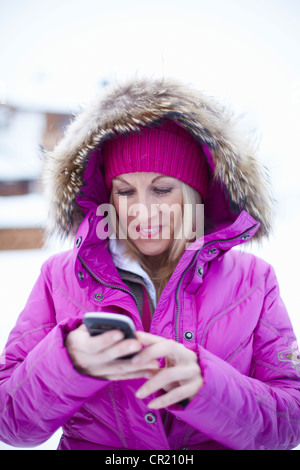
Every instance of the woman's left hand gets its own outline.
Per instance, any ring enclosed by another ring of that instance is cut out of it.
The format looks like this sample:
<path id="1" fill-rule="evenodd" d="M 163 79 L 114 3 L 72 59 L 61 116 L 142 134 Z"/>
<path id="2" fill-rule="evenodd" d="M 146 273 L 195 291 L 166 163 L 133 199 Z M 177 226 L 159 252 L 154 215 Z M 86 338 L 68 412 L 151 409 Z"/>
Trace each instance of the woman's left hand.
<path id="1" fill-rule="evenodd" d="M 198 362 L 198 358 L 194 352 L 188 349 L 182 344 L 176 342 L 162 337 L 142 332 L 137 332 L 137 338 L 145 348 L 131 360 L 133 364 L 141 366 L 153 359 L 165 357 L 165 367 L 148 373 L 146 377 L 150 379 L 136 392 L 137 398 L 145 398 L 154 393 L 163 389 L 166 393 L 154 399 L 148 404 L 149 408 L 157 409 L 164 408 L 182 401 L 186 400 L 190 401 L 199 391 L 203 384 L 203 380 Z"/>

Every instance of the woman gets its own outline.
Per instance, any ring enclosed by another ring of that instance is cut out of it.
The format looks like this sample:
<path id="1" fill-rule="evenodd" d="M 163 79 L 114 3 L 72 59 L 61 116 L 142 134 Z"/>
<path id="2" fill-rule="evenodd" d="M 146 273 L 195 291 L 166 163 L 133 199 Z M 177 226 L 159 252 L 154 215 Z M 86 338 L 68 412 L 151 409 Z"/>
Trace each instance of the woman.
<path id="1" fill-rule="evenodd" d="M 300 442 L 299 354 L 293 329 L 281 298 L 273 268 L 262 259 L 233 248 L 268 235 L 271 228 L 272 203 L 266 178 L 249 142 L 237 133 L 227 111 L 200 93 L 172 80 L 148 80 L 144 79 L 118 86 L 78 115 L 55 150 L 47 155 L 45 178 L 52 201 L 48 232 L 74 237 L 74 249 L 51 257 L 42 267 L 41 274 L 10 336 L 1 361 L 1 440 L 16 446 L 35 446 L 48 439 L 58 428 L 64 427 L 59 449 L 292 449 Z M 92 338 L 82 323 L 83 314 L 90 311 L 121 313 L 132 318 L 137 330 L 137 339 L 127 340 L 116 330 Z M 196 213 L 204 203 L 204 225 Z M 133 359 L 117 359 L 135 352 Z"/>

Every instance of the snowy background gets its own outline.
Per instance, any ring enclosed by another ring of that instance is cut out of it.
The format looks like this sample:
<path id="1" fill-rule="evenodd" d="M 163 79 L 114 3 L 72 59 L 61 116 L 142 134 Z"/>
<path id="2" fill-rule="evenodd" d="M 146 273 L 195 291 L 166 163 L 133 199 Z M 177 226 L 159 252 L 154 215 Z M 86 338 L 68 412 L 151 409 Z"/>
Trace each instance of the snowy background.
<path id="1" fill-rule="evenodd" d="M 104 2 L 100 0 L 0 0 L 0 103 L 8 103 L 34 110 L 44 109 L 69 113 L 75 112 L 108 82 L 137 75 L 168 76 L 180 79 L 230 104 L 236 113 L 246 112 L 245 125 L 248 129 L 256 128 L 260 138 L 260 158 L 269 168 L 277 202 L 275 230 L 271 239 L 260 247 L 253 247 L 252 251 L 269 261 L 275 268 L 284 301 L 290 313 L 296 334 L 300 339 L 300 322 L 299 277 L 300 255 L 296 243 L 300 234 L 299 138 L 300 120 L 300 3 L 296 0 L 179 0 L 123 1 Z M 4 345 L 7 337 L 25 303 L 39 272 L 42 262 L 61 248 L 57 243 L 40 250 L 0 251 L 0 350 Z M 47 216 L 46 203 L 40 196 L 29 195 L 24 197 L 0 198 L 0 227 L 23 226 L 24 221 L 39 225 Z M 13 140 L 18 147 L 21 163 L 14 166 L 13 172 L 19 176 L 38 171 L 40 163 L 36 152 L 32 151 L 30 164 L 21 165 L 29 133 L 21 122 L 12 133 L 3 137 L 6 147 Z M 40 145 L 38 140 L 40 121 L 34 122 L 35 114 L 29 115 L 26 121 L 37 134 L 31 133 L 31 139 L 35 139 L 34 149 Z M 56 449 L 60 435 L 59 431 L 46 443 L 36 449 Z M 0 166 L 7 177 L 12 166 Z M 0 449 L 9 450 L 10 446 L 0 443 Z"/>

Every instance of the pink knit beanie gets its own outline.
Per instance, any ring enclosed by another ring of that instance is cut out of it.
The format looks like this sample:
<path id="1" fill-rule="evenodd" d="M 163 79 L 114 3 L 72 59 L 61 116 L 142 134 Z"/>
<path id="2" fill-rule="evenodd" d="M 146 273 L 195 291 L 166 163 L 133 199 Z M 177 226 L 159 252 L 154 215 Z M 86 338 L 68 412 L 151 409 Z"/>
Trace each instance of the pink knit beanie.
<path id="1" fill-rule="evenodd" d="M 174 177 L 193 187 L 205 199 L 207 192 L 209 181 L 209 177 L 207 161 L 200 144 L 199 145 L 189 132 L 173 121 L 165 120 L 160 127 L 142 128 L 140 133 L 132 133 L 124 136 L 120 135 L 106 142 L 103 147 L 104 166 L 105 176 L 105 183 L 109 192 L 112 190 L 112 179 L 117 176 L 123 174 L 137 172 L 154 172 L 163 174 Z"/>

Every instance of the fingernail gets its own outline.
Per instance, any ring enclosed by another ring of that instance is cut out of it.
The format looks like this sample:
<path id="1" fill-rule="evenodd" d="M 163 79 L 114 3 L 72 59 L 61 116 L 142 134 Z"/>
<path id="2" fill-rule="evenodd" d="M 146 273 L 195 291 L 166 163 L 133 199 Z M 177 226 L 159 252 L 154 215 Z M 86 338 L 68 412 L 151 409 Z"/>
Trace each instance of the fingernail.
<path id="1" fill-rule="evenodd" d="M 156 403 L 151 401 L 151 402 L 147 404 L 149 405 L 147 405 L 149 409 L 158 409 L 160 407 L 159 404 Z"/>
<path id="2" fill-rule="evenodd" d="M 138 331 L 138 335 L 142 337 L 145 337 L 146 336 L 145 332 L 141 331 Z"/>
<path id="3" fill-rule="evenodd" d="M 140 390 L 137 391 L 135 395 L 137 398 L 142 398 L 144 394 L 143 392 L 144 391 L 140 389 Z"/>
<path id="4" fill-rule="evenodd" d="M 145 369 L 150 369 L 151 371 L 151 373 L 159 369 L 158 368 L 156 365 L 150 364 L 145 364 Z"/>
<path id="5" fill-rule="evenodd" d="M 113 341 L 118 341 L 122 339 L 123 338 L 123 334 L 120 332 L 116 332 L 113 336 Z"/>
<path id="6" fill-rule="evenodd" d="M 137 363 L 141 362 L 141 360 L 139 356 L 137 355 L 132 358 L 132 363 L 135 364 L 139 364 Z"/>

